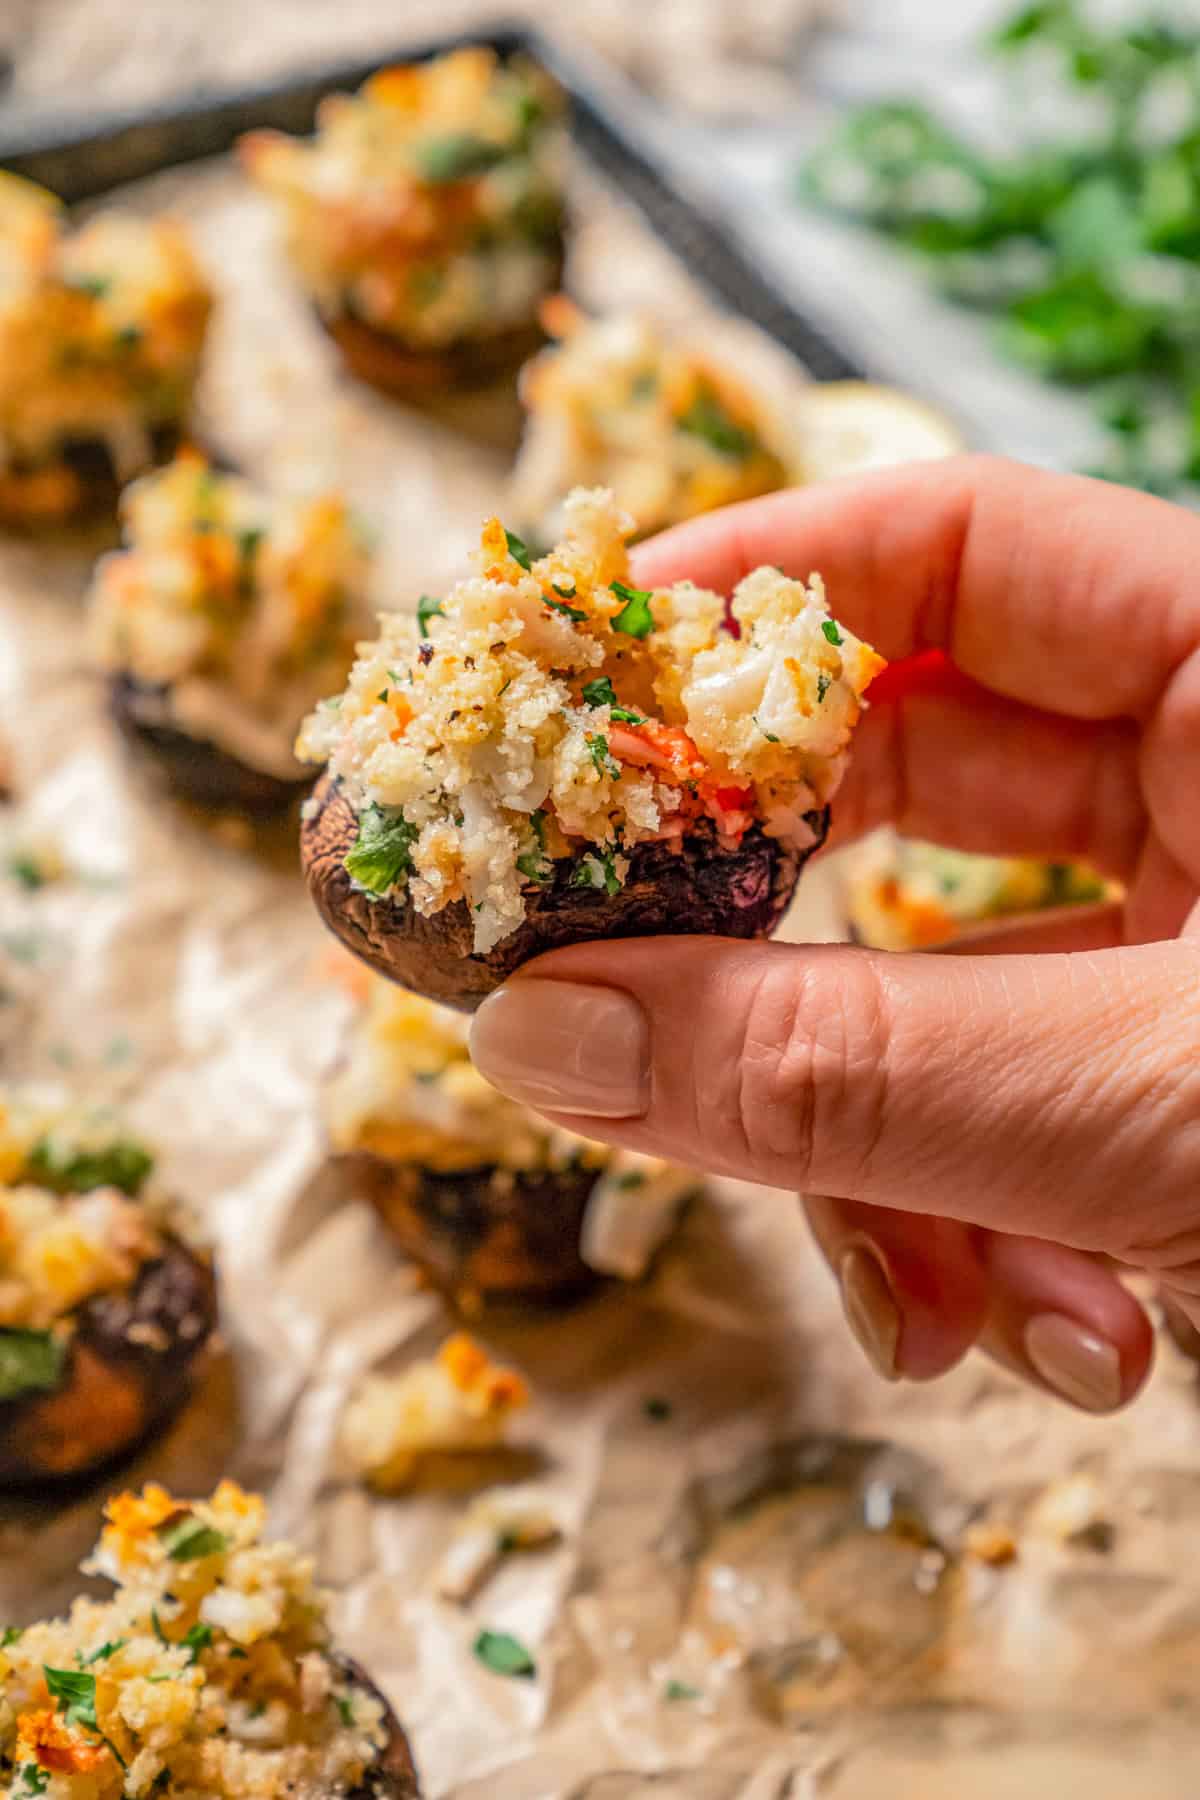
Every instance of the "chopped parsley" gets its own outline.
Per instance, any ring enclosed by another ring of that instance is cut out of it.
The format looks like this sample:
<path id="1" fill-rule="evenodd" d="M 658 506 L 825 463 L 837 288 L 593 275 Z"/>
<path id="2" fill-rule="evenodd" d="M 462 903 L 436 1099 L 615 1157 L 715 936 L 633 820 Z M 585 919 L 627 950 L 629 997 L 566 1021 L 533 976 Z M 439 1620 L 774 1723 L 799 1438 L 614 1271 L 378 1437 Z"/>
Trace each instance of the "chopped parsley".
<path id="1" fill-rule="evenodd" d="M 622 1191 L 630 1191 L 645 1185 L 647 1178 L 645 1173 L 640 1170 L 630 1170 L 621 1174 L 616 1181 L 617 1188 Z"/>
<path id="2" fill-rule="evenodd" d="M 390 690 L 385 687 L 376 695 L 377 701 L 381 704 L 386 705 L 390 696 Z"/>
<path id="3" fill-rule="evenodd" d="M 81 273 L 69 277 L 66 283 L 70 288 L 94 298 L 102 298 L 110 292 L 112 285 L 111 277 Z"/>
<path id="4" fill-rule="evenodd" d="M 823 635 L 830 644 L 836 646 L 841 646 L 843 642 L 843 637 L 836 623 L 832 620 L 823 620 L 821 626 Z"/>
<path id="5" fill-rule="evenodd" d="M 655 1422 L 663 1422 L 670 1418 L 673 1410 L 669 1401 L 660 1396 L 649 1396 L 643 1400 L 642 1410 L 646 1417 Z"/>
<path id="6" fill-rule="evenodd" d="M 87 1655 L 77 1654 L 77 1660 L 81 1668 L 87 1668 L 98 1662 L 105 1661 L 109 1659 L 129 1641 L 124 1638 L 119 1638 L 114 1640 L 103 1643 L 99 1648 Z"/>
<path id="7" fill-rule="evenodd" d="M 265 536 L 265 529 L 261 526 L 253 526 L 240 531 L 237 535 L 237 542 L 239 553 L 243 561 L 249 561 L 254 558 Z"/>
<path id="8" fill-rule="evenodd" d="M 23 1635 L 23 1629 L 15 1627 L 6 1627 L 0 1635 L 0 1649 L 6 1648 L 19 1641 Z"/>
<path id="9" fill-rule="evenodd" d="M 95 1695 L 96 1679 L 93 1675 L 71 1670 L 60 1670 L 43 1664 L 43 1674 L 51 1698 L 62 1706 L 67 1726 L 81 1725 L 94 1731 L 99 1730 L 95 1707 Z"/>
<path id="10" fill-rule="evenodd" d="M 334 1701 L 343 1725 L 347 1727 L 353 1727 L 355 1723 L 354 1709 L 352 1701 L 344 1695 L 334 1695 Z"/>
<path id="11" fill-rule="evenodd" d="M 832 678 L 822 671 L 817 674 L 817 703 L 823 702 L 832 684 Z"/>
<path id="12" fill-rule="evenodd" d="M 607 739 L 601 734 L 586 737 L 586 743 L 594 765 L 600 774 L 611 779 L 618 779 L 622 773 L 621 766 L 610 752 Z"/>
<path id="13" fill-rule="evenodd" d="M 431 617 L 443 615 L 443 606 L 440 598 L 422 594 L 419 599 L 417 609 L 417 618 L 420 631 L 425 636 L 428 621 Z M 389 669 L 389 674 L 394 681 L 400 679 Z"/>
<path id="14" fill-rule="evenodd" d="M 524 853 L 516 859 L 516 866 L 519 872 L 539 885 L 548 885 L 553 879 L 553 862 L 545 853 L 545 814 L 539 808 L 530 817 L 530 826 L 537 848 L 533 851 Z"/>
<path id="15" fill-rule="evenodd" d="M 180 1641 L 182 1647 L 189 1651 L 189 1665 L 194 1665 L 199 1659 L 200 1653 L 211 1646 L 213 1641 L 213 1629 L 205 1623 L 195 1623 Z"/>
<path id="16" fill-rule="evenodd" d="M 228 1549 L 229 1540 L 226 1535 L 193 1516 L 190 1516 L 159 1533 L 170 1558 L 177 1562 L 194 1562 Z"/>
<path id="17" fill-rule="evenodd" d="M 603 888 L 610 897 L 620 892 L 622 883 L 615 869 L 615 860 L 612 852 L 605 851 L 601 853 L 588 852 L 583 857 L 579 866 L 572 875 L 570 885 L 575 888 Z"/>
<path id="18" fill-rule="evenodd" d="M 612 623 L 615 630 L 638 639 L 648 636 L 656 628 L 650 605 L 653 596 L 651 591 L 634 588 L 618 581 L 609 584 L 612 592 L 625 603 L 621 610 L 614 616 Z"/>
<path id="19" fill-rule="evenodd" d="M 677 429 L 701 439 L 721 455 L 743 462 L 756 451 L 758 441 L 754 433 L 736 422 L 729 413 L 720 397 L 711 386 L 704 384 L 698 390 L 687 410 L 675 420 Z"/>
<path id="20" fill-rule="evenodd" d="M 536 1675 L 536 1663 L 530 1652 L 520 1640 L 507 1633 L 482 1630 L 473 1644 L 473 1653 L 479 1661 L 496 1674 L 512 1678 L 529 1679 Z"/>
<path id="21" fill-rule="evenodd" d="M 758 719 L 757 714 L 753 715 L 754 721 L 760 731 L 767 741 L 771 743 L 776 744 L 780 742 L 779 737 L 765 728 Z"/>
<path id="22" fill-rule="evenodd" d="M 504 147 L 488 141 L 469 131 L 456 131 L 426 140 L 417 146 L 415 153 L 419 171 L 426 181 L 435 184 L 448 184 L 483 174 L 505 159 L 507 153 Z"/>
<path id="23" fill-rule="evenodd" d="M 607 704 L 611 710 L 611 716 L 615 721 L 640 724 L 645 722 L 644 716 L 622 706 L 618 702 L 609 677 L 602 675 L 583 685 L 582 697 L 589 706 L 596 707 Z"/>
<path id="24" fill-rule="evenodd" d="M 676 1679 L 671 1679 L 666 1685 L 664 1692 L 665 1699 L 670 1703 L 695 1700 L 701 1698 L 701 1690 L 692 1685 Z"/>
<path id="25" fill-rule="evenodd" d="M 372 805 L 361 815 L 356 842 L 344 859 L 344 866 L 354 882 L 372 898 L 383 898 L 394 887 L 405 881 L 412 868 L 411 847 L 419 829 L 407 821 L 402 812 L 389 812 L 376 805 Z"/>
<path id="26" fill-rule="evenodd" d="M 131 1197 L 136 1196 L 154 1167 L 154 1157 L 138 1141 L 117 1139 L 105 1145 L 92 1148 L 75 1144 L 49 1133 L 35 1144 L 28 1157 L 28 1172 L 57 1192 L 85 1193 L 99 1187 L 111 1186 Z"/>
<path id="27" fill-rule="evenodd" d="M 573 622 L 577 623 L 582 622 L 587 618 L 586 612 L 582 610 L 571 606 L 563 600 L 553 599 L 544 594 L 543 599 L 545 605 L 551 609 L 567 617 Z"/>
<path id="28" fill-rule="evenodd" d="M 65 1367 L 66 1351 L 63 1342 L 50 1331 L 19 1328 L 0 1329 L 0 1401 L 11 1400 L 32 1392 L 48 1392 L 58 1388 Z"/>
<path id="29" fill-rule="evenodd" d="M 526 572 L 531 571 L 531 553 L 524 540 L 510 530 L 505 529 L 506 546 L 510 555 Z"/>
<path id="30" fill-rule="evenodd" d="M 24 1792 L 33 1795 L 43 1794 L 50 1780 L 50 1771 L 41 1769 L 34 1761 L 22 1766 L 21 1775 L 24 1785 Z"/>
<path id="31" fill-rule="evenodd" d="M 569 586 L 555 582 L 551 584 L 554 592 L 561 598 L 567 600 L 577 597 L 577 586 L 573 578 Z"/>
<path id="32" fill-rule="evenodd" d="M 9 859 L 8 872 L 13 879 L 30 891 L 37 891 L 47 884 L 47 875 L 35 856 L 28 852 L 18 852 Z"/>

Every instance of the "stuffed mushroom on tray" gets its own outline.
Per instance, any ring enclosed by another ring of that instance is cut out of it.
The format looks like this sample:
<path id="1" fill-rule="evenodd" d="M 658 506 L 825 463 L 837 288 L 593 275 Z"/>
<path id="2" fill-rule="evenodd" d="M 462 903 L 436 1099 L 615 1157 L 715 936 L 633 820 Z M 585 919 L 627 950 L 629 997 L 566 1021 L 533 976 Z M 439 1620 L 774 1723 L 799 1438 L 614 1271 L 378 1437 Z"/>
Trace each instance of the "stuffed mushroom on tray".
<path id="1" fill-rule="evenodd" d="M 886 833 L 864 848 L 850 869 L 846 884 L 846 909 L 851 932 L 860 943 L 888 950 L 927 949 L 994 922 L 1062 907 L 1095 904 L 1116 895 L 1117 889 L 1085 864 L 1018 857 L 993 857 L 965 852 Z"/>
<path id="2" fill-rule="evenodd" d="M 567 501 L 567 534 L 558 548 L 536 561 L 497 518 L 485 524 L 477 573 L 410 615 L 385 616 L 378 641 L 362 647 L 345 691 L 320 705 L 300 733 L 299 754 L 328 767 L 304 813 L 301 849 L 315 903 L 335 935 L 379 973 L 432 998 L 470 1010 L 525 960 L 554 946 L 590 939 L 701 931 L 745 938 L 767 935 L 782 917 L 806 858 L 821 844 L 863 695 L 883 660 L 830 617 L 819 576 L 806 585 L 765 566 L 746 576 L 730 601 L 685 582 L 652 592 L 631 585 L 625 540 L 632 525 L 606 490 L 576 490 Z"/>
<path id="3" fill-rule="evenodd" d="M 216 1294 L 210 1262 L 188 1239 L 186 1223 L 152 1180 L 153 1158 L 140 1143 L 122 1133 L 109 1114 L 66 1110 L 21 1096 L 0 1094 L 0 1484 L 31 1483 L 86 1474 L 131 1449 L 181 1407 L 216 1325 Z"/>
<path id="4" fill-rule="evenodd" d="M 0 1755 L 7 1794 L 57 1800 L 141 1800 L 148 1796 L 219 1796 L 226 1800 L 416 1800 L 418 1783 L 404 1732 L 386 1700 L 359 1666 L 338 1652 L 330 1640 L 327 1596 L 314 1584 L 312 1563 L 286 1542 L 263 1542 L 265 1504 L 225 1480 L 207 1500 L 180 1501 L 155 1484 L 111 1498 L 97 1549 L 83 1571 L 116 1584 L 110 1598 L 77 1598 L 67 1616 L 4 1632 L 0 1656 Z"/>
<path id="5" fill-rule="evenodd" d="M 58 524 L 114 507 L 121 484 L 172 453 L 186 428 L 211 309 L 211 296 L 184 231 L 171 221 L 105 213 L 74 229 L 55 196 L 19 178 L 0 171 L 0 521 L 25 528 Z"/>
<path id="6" fill-rule="evenodd" d="M 255 180 L 282 205 L 291 261 L 323 324 L 354 373 L 386 391 L 416 394 L 483 382 L 514 370 L 543 340 L 537 308 L 563 274 L 564 137 L 560 96 L 545 74 L 522 58 L 503 62 L 489 48 L 469 47 L 424 63 L 387 68 L 372 76 L 356 94 L 330 97 L 321 107 L 315 137 L 304 142 L 267 130 L 243 139 L 242 160 Z"/>
<path id="7" fill-rule="evenodd" d="M 799 478 L 799 468 L 764 393 L 724 354 L 654 322 L 646 313 L 622 313 L 589 319 L 562 294 L 544 305 L 542 319 L 557 342 L 537 355 L 521 372 L 520 391 L 527 418 L 510 501 L 519 526 L 540 544 L 553 543 L 562 531 L 564 495 L 576 486 L 610 486 L 620 507 L 633 518 L 636 535 L 643 536 L 724 505 L 772 492 Z"/>
<path id="8" fill-rule="evenodd" d="M 620 1152 L 554 1128 L 498 1093 L 469 1062 L 466 1019 L 375 978 L 343 1062 L 325 1089 L 324 1110 L 330 1141 L 338 1158 L 404 1249 L 442 1291 L 467 1310 L 484 1301 L 565 1301 L 581 1295 L 607 1273 L 633 1280 L 643 1275 L 697 1180 L 689 1171 L 629 1152 Z"/>
<path id="9" fill-rule="evenodd" d="M 197 803 L 253 814 L 285 808 L 313 779 L 293 755 L 294 733 L 309 708 L 346 674 L 370 618 L 366 595 L 371 559 L 362 527 L 337 492 L 289 501 L 270 498 L 238 476 L 215 470 L 196 452 L 184 452 L 167 467 L 135 483 L 122 498 L 125 547 L 100 559 L 89 600 L 92 656 L 110 680 L 112 707 L 123 732 L 160 761 L 177 793 Z"/>

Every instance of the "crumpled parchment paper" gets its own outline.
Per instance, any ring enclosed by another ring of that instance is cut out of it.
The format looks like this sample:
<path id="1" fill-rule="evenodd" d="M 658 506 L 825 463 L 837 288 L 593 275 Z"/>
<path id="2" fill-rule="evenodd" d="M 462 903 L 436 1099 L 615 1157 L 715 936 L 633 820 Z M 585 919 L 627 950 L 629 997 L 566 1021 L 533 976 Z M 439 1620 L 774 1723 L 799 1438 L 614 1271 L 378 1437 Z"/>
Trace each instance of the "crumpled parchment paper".
<path id="1" fill-rule="evenodd" d="M 324 942 L 286 837 L 185 815 L 120 748 L 80 649 L 80 604 L 95 544 L 0 543 L 0 702 L 22 796 L 3 837 L 53 837 L 68 874 L 36 893 L 0 879 L 0 943 L 22 1011 L 4 1070 L 118 1100 L 161 1151 L 163 1174 L 205 1217 L 220 1259 L 226 1346 L 187 1413 L 108 1485 L 154 1478 L 197 1492 L 228 1472 L 268 1493 L 273 1527 L 311 1548 L 334 1595 L 340 1635 L 388 1693 L 412 1735 L 427 1794 L 504 1800 L 801 1797 L 1008 1800 L 1037 1793 L 1191 1797 L 1200 1768 L 1200 1590 L 1192 1552 L 1200 1509 L 1200 1435 L 1189 1371 L 1168 1349 L 1144 1400 L 1119 1421 L 1096 1423 L 1030 1394 L 982 1360 L 931 1388 L 885 1388 L 858 1358 L 789 1194 L 713 1183 L 645 1282 L 560 1315 L 490 1316 L 473 1328 L 492 1352 L 528 1374 L 535 1400 L 514 1434 L 565 1525 L 558 1548 L 509 1560 L 467 1608 L 436 1599 L 431 1574 L 466 1501 L 456 1493 L 373 1499 L 348 1476 L 336 1450 L 339 1415 L 358 1376 L 429 1352 L 450 1329 L 446 1314 L 327 1165 L 316 1096 L 348 1023 L 350 1001 L 320 972 Z M 278 486 L 340 479 L 380 528 L 380 604 L 405 604 L 453 574 L 509 468 L 514 416 L 503 394 L 413 414 L 348 383 L 282 269 L 267 209 L 226 164 L 161 179 L 128 199 L 190 217 L 222 297 L 204 403 L 210 441 Z M 0 1504 L 0 1620 L 16 1622 L 67 1604 L 97 1525 L 105 1483 L 60 1498 Z M 642 298 L 694 323 L 703 307 L 690 282 L 616 201 L 581 172 L 576 286 L 596 306 Z M 502 1680 L 475 1661 L 470 1645 L 481 1627 L 516 1632 L 538 1659 L 536 1680 Z M 837 935 L 837 881 L 824 866 L 810 871 L 787 931 L 795 938 Z M 984 1512 L 1013 1530 L 1016 1558 L 998 1567 L 966 1551 L 970 1521 Z"/>

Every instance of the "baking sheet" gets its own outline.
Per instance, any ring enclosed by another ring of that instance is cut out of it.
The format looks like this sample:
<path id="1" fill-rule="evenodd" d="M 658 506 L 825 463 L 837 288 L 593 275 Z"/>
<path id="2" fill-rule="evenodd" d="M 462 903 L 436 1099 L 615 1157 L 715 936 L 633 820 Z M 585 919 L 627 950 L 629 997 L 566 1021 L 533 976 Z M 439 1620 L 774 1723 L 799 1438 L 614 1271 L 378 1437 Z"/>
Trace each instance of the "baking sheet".
<path id="1" fill-rule="evenodd" d="M 273 1524 L 318 1555 L 345 1643 L 371 1670 L 410 1729 L 428 1795 L 691 1799 L 1054 1794 L 1177 1796 L 1200 1772 L 1200 1593 L 1189 1554 L 1200 1507 L 1200 1446 L 1190 1370 L 1166 1348 L 1147 1396 L 1127 1417 L 1101 1424 L 1049 1405 L 981 1361 L 932 1388 L 885 1388 L 856 1355 L 790 1195 L 719 1182 L 690 1214 L 650 1280 L 559 1316 L 485 1319 L 478 1336 L 529 1376 L 535 1400 L 515 1435 L 567 1526 L 558 1549 L 510 1561 L 466 1610 L 434 1599 L 430 1574 L 461 1513 L 461 1495 L 369 1499 L 338 1462 L 337 1421 L 356 1378 L 433 1349 L 449 1323 L 362 1205 L 329 1174 L 315 1099 L 350 1013 L 286 841 L 205 823 L 170 806 L 114 740 L 100 687 L 80 662 L 80 603 L 95 545 L 0 544 L 0 699 L 23 797 L 7 839 L 53 837 L 69 872 L 37 893 L 0 881 L 0 949 L 35 989 L 36 1013 L 5 1069 L 124 1100 L 133 1123 L 161 1146 L 163 1173 L 205 1216 L 219 1252 L 227 1345 L 191 1410 L 118 1479 L 200 1490 L 228 1471 L 268 1493 Z M 159 178 L 126 198 L 192 221 L 222 300 L 204 398 L 208 435 L 223 451 L 281 488 L 341 480 L 380 530 L 379 603 L 402 603 L 452 577 L 508 471 L 516 419 L 504 394 L 410 414 L 347 382 L 281 265 L 268 208 L 223 164 Z M 690 279 L 583 170 L 573 285 L 596 306 L 643 300 L 678 320 L 709 323 Z M 72 1568 L 95 1536 L 102 1489 L 41 1506 L 9 1499 L 0 1508 L 0 1618 L 15 1623 L 64 1604 L 79 1585 Z M 505 1682 L 480 1666 L 469 1648 L 481 1626 L 516 1632 L 537 1654 L 537 1679 Z M 964 1554 L 964 1530 L 982 1507 L 1012 1522 L 1019 1554 L 999 1569 Z M 832 936 L 836 885 L 819 867 L 807 875 L 789 935 Z M 1092 1532 L 1066 1532 L 1043 1490 L 1081 1468 Z"/>

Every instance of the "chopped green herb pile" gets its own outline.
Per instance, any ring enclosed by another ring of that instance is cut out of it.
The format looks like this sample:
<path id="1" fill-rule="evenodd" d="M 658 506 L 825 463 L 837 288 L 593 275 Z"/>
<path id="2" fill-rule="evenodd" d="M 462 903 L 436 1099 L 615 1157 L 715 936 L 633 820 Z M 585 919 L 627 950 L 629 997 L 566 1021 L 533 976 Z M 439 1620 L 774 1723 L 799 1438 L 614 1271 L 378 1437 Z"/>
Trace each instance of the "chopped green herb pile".
<path id="1" fill-rule="evenodd" d="M 509 1677 L 529 1679 L 536 1675 L 536 1663 L 528 1649 L 515 1637 L 507 1633 L 484 1630 L 477 1636 L 473 1648 L 476 1658 L 494 1673 Z"/>
<path id="2" fill-rule="evenodd" d="M 993 59 L 1010 70 L 1018 97 L 1047 74 L 1059 81 L 1076 102 L 1062 117 L 1084 119 L 1052 141 L 1026 143 L 994 155 L 953 130 L 920 104 L 893 100 L 857 109 L 802 171 L 802 192 L 860 220 L 912 248 L 944 294 L 995 314 L 1000 349 L 1042 377 L 1088 387 L 1109 437 L 1109 454 L 1097 474 L 1181 498 L 1200 483 L 1200 27 L 1149 15 L 1130 23 L 1105 23 L 1100 6 L 1083 0 L 1038 0 L 1012 15 L 988 40 Z"/>
<path id="3" fill-rule="evenodd" d="M 402 883 L 411 871 L 411 844 L 418 834 L 417 827 L 409 823 L 401 813 L 391 813 L 373 804 L 361 815 L 356 842 L 344 859 L 344 866 L 354 881 L 372 898 L 382 898 L 395 886 Z"/>

